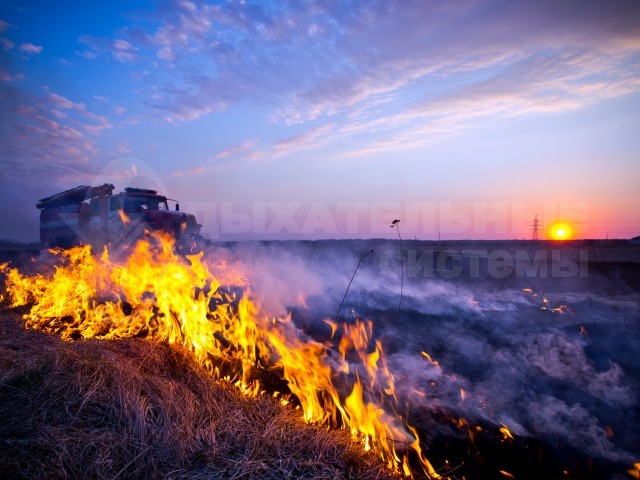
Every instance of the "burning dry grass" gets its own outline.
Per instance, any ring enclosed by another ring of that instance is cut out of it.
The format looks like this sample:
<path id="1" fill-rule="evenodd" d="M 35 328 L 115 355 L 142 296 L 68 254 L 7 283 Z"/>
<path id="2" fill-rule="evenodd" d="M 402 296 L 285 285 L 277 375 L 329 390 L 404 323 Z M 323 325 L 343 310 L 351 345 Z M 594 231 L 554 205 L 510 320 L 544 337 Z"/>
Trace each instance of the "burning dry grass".
<path id="1" fill-rule="evenodd" d="M 216 381 L 188 355 L 176 347 L 134 339 L 106 342 L 95 340 L 65 342 L 56 336 L 20 328 L 17 312 L 6 310 L 0 314 L 0 468 L 6 478 L 84 478 L 107 479 L 145 478 L 233 479 L 240 478 L 280 479 L 285 478 L 343 478 L 376 479 L 390 478 L 390 474 L 373 455 L 362 452 L 361 446 L 353 443 L 347 430 L 331 431 L 302 423 L 300 411 L 282 407 L 271 397 L 248 398 L 226 383 Z"/>
<path id="2" fill-rule="evenodd" d="M 340 325 L 327 319 L 332 331 L 331 339 L 321 343 L 307 336 L 296 327 L 289 316 L 275 317 L 268 314 L 246 286 L 230 285 L 226 288 L 211 273 L 202 253 L 183 257 L 175 252 L 173 240 L 159 234 L 138 241 L 123 263 L 112 261 L 106 248 L 100 255 L 94 254 L 88 245 L 51 253 L 60 257 L 53 272 L 28 276 L 4 264 L 0 270 L 6 277 L 7 296 L 12 307 L 31 306 L 25 317 L 27 328 L 59 334 L 63 340 L 92 339 L 117 340 L 141 338 L 158 343 L 179 346 L 216 378 L 230 379 L 248 398 L 269 390 L 269 376 L 275 374 L 280 383 L 294 396 L 301 408 L 299 413 L 305 422 L 348 430 L 366 451 L 375 451 L 389 470 L 413 477 L 410 459 L 415 460 L 427 477 L 439 477 L 423 454 L 418 434 L 399 413 L 394 377 L 387 367 L 382 345 L 372 337 L 372 321 L 361 321 Z M 241 288 L 238 296 L 232 288 Z"/>

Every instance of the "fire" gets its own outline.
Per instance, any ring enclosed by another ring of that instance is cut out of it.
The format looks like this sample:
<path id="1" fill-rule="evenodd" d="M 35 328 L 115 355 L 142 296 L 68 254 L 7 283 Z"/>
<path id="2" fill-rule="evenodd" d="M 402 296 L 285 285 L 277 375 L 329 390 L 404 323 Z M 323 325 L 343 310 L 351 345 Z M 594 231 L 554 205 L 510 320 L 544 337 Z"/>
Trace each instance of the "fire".
<path id="1" fill-rule="evenodd" d="M 131 222 L 131 219 L 127 216 L 123 210 L 119 209 L 118 208 L 117 212 L 123 224 L 127 224 Z"/>
<path id="2" fill-rule="evenodd" d="M 568 314 L 573 316 L 573 313 L 570 308 L 566 305 L 560 305 L 560 306 L 553 308 L 552 311 L 556 313 L 564 314 L 568 313 Z"/>
<path id="3" fill-rule="evenodd" d="M 12 306 L 32 305 L 25 317 L 25 327 L 56 333 L 67 341 L 85 338 L 116 339 L 135 337 L 177 345 L 186 349 L 216 378 L 230 380 L 248 396 L 260 395 L 267 387 L 260 382 L 260 371 L 266 369 L 280 373 L 299 402 L 304 421 L 348 429 L 366 450 L 372 450 L 394 471 L 413 477 L 408 457 L 411 450 L 428 478 L 439 477 L 423 454 L 417 432 L 396 412 L 400 410 L 395 395 L 394 378 L 387 367 L 382 345 L 373 339 L 371 321 L 359 321 L 349 324 L 338 324 L 327 320 L 332 329 L 332 341 L 325 345 L 302 336 L 289 317 L 271 319 L 251 294 L 244 274 L 227 265 L 225 279 L 244 283 L 223 285 L 212 273 L 202 253 L 182 257 L 176 254 L 171 238 L 157 234 L 137 243 L 126 260 L 120 263 L 110 259 L 108 248 L 96 256 L 88 245 L 55 252 L 61 260 L 52 275 L 37 274 L 30 277 L 4 265 L 0 265 L 6 276 L 6 289 Z M 290 399 L 283 395 L 281 402 L 285 406 Z"/>
<path id="4" fill-rule="evenodd" d="M 501 422 L 502 426 L 499 430 L 503 435 L 503 439 L 506 440 L 514 440 L 514 438 L 512 434 L 505 424 Z"/>
<path id="5" fill-rule="evenodd" d="M 432 357 L 427 353 L 423 351 L 422 350 L 421 354 L 429 363 L 435 367 L 439 368 L 439 362 L 432 360 Z"/>
<path id="6" fill-rule="evenodd" d="M 473 445 L 474 449 L 476 448 L 475 441 L 475 431 L 479 431 L 482 430 L 478 427 L 473 430 L 465 418 L 460 418 L 456 420 L 452 418 L 453 422 L 458 428 L 466 430 L 470 441 L 471 445 Z"/>

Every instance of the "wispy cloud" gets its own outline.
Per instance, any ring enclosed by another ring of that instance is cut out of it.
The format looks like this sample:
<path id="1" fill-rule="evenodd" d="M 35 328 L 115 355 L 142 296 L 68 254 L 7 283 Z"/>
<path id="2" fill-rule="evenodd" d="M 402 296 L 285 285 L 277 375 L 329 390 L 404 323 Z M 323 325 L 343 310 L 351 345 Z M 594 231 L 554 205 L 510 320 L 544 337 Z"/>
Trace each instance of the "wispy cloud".
<path id="1" fill-rule="evenodd" d="M 138 48 L 128 41 L 122 38 L 111 39 L 89 35 L 83 35 L 77 40 L 82 44 L 88 46 L 89 50 L 78 52 L 78 55 L 88 59 L 93 59 L 103 54 L 107 54 L 119 62 L 125 63 L 133 61 L 138 58 Z"/>
<path id="2" fill-rule="evenodd" d="M 33 54 L 38 54 L 42 52 L 43 48 L 42 46 L 38 46 L 31 43 L 24 43 L 19 46 L 19 50 L 26 53 Z"/>
<path id="3" fill-rule="evenodd" d="M 277 141 L 274 146 L 275 156 L 283 156 L 295 152 L 317 148 L 329 142 L 330 138 L 327 134 L 332 131 L 334 125 L 330 123 L 313 127 L 299 133 Z"/>
<path id="4" fill-rule="evenodd" d="M 3 35 L 0 35 L 0 45 L 5 52 L 9 51 L 15 47 L 15 43 Z M 0 34 L 4 34 L 11 26 L 7 21 L 0 20 Z"/>
<path id="5" fill-rule="evenodd" d="M 199 175 L 208 171 L 207 166 L 201 165 L 185 169 L 178 170 L 173 172 L 168 175 L 171 177 L 187 177 L 195 175 Z"/>
<path id="6" fill-rule="evenodd" d="M 453 4 L 407 0 L 402 7 L 385 3 L 364 4 L 327 1 L 308 9 L 290 1 L 273 4 L 246 4 L 238 1 L 216 6 L 189 1 L 161 5 L 145 19 L 152 25 L 151 29 L 134 24 L 120 31 L 121 38 L 110 40 L 85 35 L 79 39 L 95 52 L 107 53 L 122 62 L 142 61 L 156 65 L 162 74 L 144 67 L 145 81 L 157 86 L 144 102 L 167 123 L 186 123 L 249 101 L 272 107 L 272 120 L 289 126 L 331 121 L 336 139 L 364 134 L 366 125 L 381 133 L 376 148 L 425 144 L 424 131 L 432 137 L 487 114 L 516 115 L 528 112 L 562 111 L 638 91 L 638 57 L 640 49 L 640 8 L 636 2 L 617 0 L 612 3 L 568 1 L 561 5 L 547 0 L 532 4 L 496 0 L 486 3 L 464 2 Z M 283 153 L 285 144 L 278 142 L 274 150 Z M 371 150 L 371 145 L 362 145 L 362 152 Z M 401 142 L 394 140 L 402 127 Z"/>
<path id="7" fill-rule="evenodd" d="M 223 159 L 237 155 L 241 155 L 254 160 L 259 158 L 259 153 L 255 151 L 257 139 L 249 139 L 244 141 L 239 144 L 233 145 L 222 150 L 215 154 L 215 158 L 219 159 Z M 258 157 L 255 155 L 258 154 Z"/>
<path id="8" fill-rule="evenodd" d="M 81 103 L 75 103 L 64 97 L 60 95 L 53 93 L 49 93 L 45 99 L 47 103 L 51 106 L 58 108 L 65 109 L 74 109 L 80 111 L 85 111 L 85 105 Z"/>
<path id="9" fill-rule="evenodd" d="M 125 40 L 121 39 L 115 39 L 110 50 L 112 54 L 118 61 L 123 62 L 134 60 L 136 57 L 135 53 L 136 49 L 133 45 Z"/>
<path id="10" fill-rule="evenodd" d="M 30 182 L 51 182 L 90 175 L 93 170 L 92 163 L 99 151 L 95 138 L 101 131 L 112 128 L 107 118 L 88 111 L 84 103 L 73 101 L 62 95 L 49 91 L 42 95 L 34 95 L 16 87 L 5 87 L 2 91 L 2 107 L 10 114 L 0 134 L 2 165 L 0 169 L 0 177 L 17 183 Z"/>
<path id="11" fill-rule="evenodd" d="M 607 2 L 569 0 L 560 4 L 550 0 L 528 3 L 493 0 L 485 3 L 408 0 L 401 6 L 386 2 L 363 3 L 328 0 L 309 7 L 295 2 L 260 3 L 228 2 L 218 5 L 187 1 L 159 3 L 150 11 L 128 16 L 112 38 L 95 35 L 87 25 L 87 33 L 78 38 L 80 58 L 121 63 L 130 70 L 124 77 L 139 88 L 136 102 L 146 110 L 146 116 L 114 96 L 107 111 L 98 107 L 109 100 L 93 91 L 76 102 L 52 92 L 45 95 L 41 116 L 92 137 L 112 128 L 107 112 L 118 117 L 134 110 L 138 122 L 185 124 L 247 104 L 258 106 L 280 129 L 280 140 L 265 140 L 249 133 L 253 140 L 219 150 L 214 158 L 281 157 L 305 150 L 337 146 L 343 157 L 424 146 L 452 134 L 485 117 L 576 110 L 600 101 L 640 91 L 640 5 L 626 0 Z M 0 45 L 8 56 L 49 52 L 32 43 L 22 43 L 15 49 L 13 26 L 0 20 Z M 15 72 L 2 72 L 3 81 L 14 81 Z M 88 104 L 104 115 L 89 112 Z M 30 125 L 35 128 L 55 128 L 47 125 Z"/>

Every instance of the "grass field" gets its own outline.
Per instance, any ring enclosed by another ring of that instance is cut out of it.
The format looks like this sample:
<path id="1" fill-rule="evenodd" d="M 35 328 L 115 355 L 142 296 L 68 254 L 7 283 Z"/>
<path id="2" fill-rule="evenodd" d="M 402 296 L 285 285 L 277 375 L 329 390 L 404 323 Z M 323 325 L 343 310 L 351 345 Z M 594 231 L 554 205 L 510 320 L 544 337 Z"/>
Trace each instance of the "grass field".
<path id="1" fill-rule="evenodd" d="M 175 348 L 134 339 L 111 342 L 98 341 L 64 342 L 54 335 L 22 329 L 19 312 L 7 310 L 5 305 L 0 316 L 0 469 L 4 478 L 43 479 L 61 478 L 130 479 L 150 478 L 209 479 L 260 478 L 389 479 L 392 475 L 371 455 L 365 454 L 360 446 L 352 442 L 347 431 L 332 431 L 302 423 L 299 410 L 283 407 L 269 395 L 249 400 L 231 385 L 214 381 L 183 352 Z"/>

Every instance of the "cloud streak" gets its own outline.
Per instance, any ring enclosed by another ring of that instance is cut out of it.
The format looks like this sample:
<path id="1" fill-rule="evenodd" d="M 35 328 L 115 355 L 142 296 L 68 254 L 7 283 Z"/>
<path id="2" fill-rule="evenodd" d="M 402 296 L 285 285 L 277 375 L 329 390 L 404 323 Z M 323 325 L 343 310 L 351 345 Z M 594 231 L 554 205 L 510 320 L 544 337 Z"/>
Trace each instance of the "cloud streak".
<path id="1" fill-rule="evenodd" d="M 10 115 L 2 115 L 3 128 L 0 136 L 2 140 L 0 150 L 3 160 L 0 170 L 0 176 L 5 181 L 20 183 L 28 182 L 47 183 L 67 182 L 74 177 L 78 179 L 90 174 L 93 169 L 91 163 L 98 153 L 98 149 L 95 139 L 102 131 L 112 128 L 107 118 L 87 111 L 85 104 L 72 101 L 61 95 L 51 92 L 39 96 L 30 94 L 16 87 L 4 86 L 0 91 L 3 97 L 3 106 Z"/>
<path id="2" fill-rule="evenodd" d="M 19 50 L 26 53 L 33 54 L 38 54 L 42 52 L 43 48 L 42 46 L 38 46 L 31 43 L 24 43 L 19 46 Z"/>
<path id="3" fill-rule="evenodd" d="M 574 110 L 601 100 L 638 92 L 637 56 L 640 51 L 640 13 L 636 2 L 618 0 L 611 3 L 569 1 L 560 6 L 548 0 L 532 5 L 495 1 L 480 5 L 468 1 L 449 6 L 446 2 L 405 2 L 401 8 L 381 1 L 365 4 L 325 1 L 305 10 L 293 2 L 275 5 L 232 3 L 222 6 L 193 2 L 183 2 L 159 8 L 148 16 L 159 25 L 150 32 L 134 27 L 127 29 L 128 41 L 119 39 L 102 48 L 124 62 L 144 56 L 158 60 L 158 67 L 169 73 L 148 106 L 161 112 L 166 123 L 190 122 L 248 100 L 278 106 L 273 117 L 276 122 L 307 125 L 308 137 L 330 118 L 333 123 L 332 137 L 357 139 L 358 134 L 377 132 L 375 143 L 362 142 L 352 155 L 425 145 L 444 132 L 465 127 L 468 122 L 486 116 L 505 116 Z M 395 99 L 376 109 L 367 108 L 378 98 L 395 95 Z M 282 142 L 273 145 L 276 151 L 281 151 Z M 99 43 L 84 36 L 82 42 Z"/>

